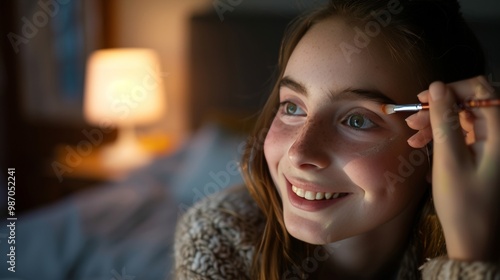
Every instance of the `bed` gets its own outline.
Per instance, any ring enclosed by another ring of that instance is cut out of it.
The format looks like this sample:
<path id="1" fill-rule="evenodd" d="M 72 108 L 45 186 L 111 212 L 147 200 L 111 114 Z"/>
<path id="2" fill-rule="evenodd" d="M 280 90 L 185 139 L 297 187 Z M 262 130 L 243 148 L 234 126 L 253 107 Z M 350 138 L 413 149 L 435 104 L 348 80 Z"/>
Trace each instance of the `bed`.
<path id="1" fill-rule="evenodd" d="M 192 84 L 190 91 L 195 101 L 191 106 L 193 136 L 176 153 L 155 159 L 150 165 L 133 172 L 122 181 L 99 186 L 73 196 L 50 206 L 19 217 L 16 230 L 16 274 L 0 268 L 0 279 L 7 280 L 93 280 L 172 279 L 173 255 L 173 236 L 177 219 L 188 207 L 198 200 L 224 188 L 242 183 L 242 179 L 235 167 L 240 158 L 247 135 L 228 123 L 227 119 L 240 119 L 244 111 L 247 117 L 255 113 L 262 103 L 269 88 L 281 35 L 291 16 L 249 15 L 234 12 L 222 24 L 216 14 L 193 15 L 191 19 L 191 79 L 198 82 Z M 498 47 L 498 40 L 490 36 L 482 36 L 494 40 L 494 44 L 489 44 L 492 56 L 489 73 L 493 83 L 498 84 Z M 0 228 L 0 243 L 3 247 L 7 241 L 7 227 Z M 0 258 L 5 267 L 7 257 L 4 253 Z M 475 24 L 481 30 L 481 25 Z"/>
<path id="2" fill-rule="evenodd" d="M 190 18 L 191 50 L 190 78 L 198 83 L 191 84 L 190 93 L 195 101 L 190 106 L 192 137 L 172 154 L 155 159 L 152 163 L 127 175 L 123 180 L 94 187 L 51 205 L 20 216 L 16 226 L 16 273 L 0 268 L 0 279 L 21 280 L 93 280 L 172 279 L 174 230 L 177 219 L 189 206 L 206 196 L 228 187 L 243 183 L 238 166 L 247 135 L 236 120 L 248 119 L 255 114 L 262 103 L 269 88 L 283 31 L 290 17 L 271 15 L 253 15 L 233 13 L 222 23 L 215 12 L 194 15 Z M 0 229 L 0 244 L 5 247 L 9 230 L 5 227 Z M 8 256 L 3 253 L 0 260 L 5 266 Z"/>
<path id="3" fill-rule="evenodd" d="M 89 191 L 81 193 L 59 203 L 18 218 L 16 230 L 16 274 L 9 272 L 5 269 L 0 270 L 0 279 L 84 280 L 137 279 L 170 279 L 174 227 L 177 219 L 192 203 L 216 191 L 242 182 L 241 176 L 234 172 L 234 167 L 240 156 L 241 147 L 245 137 L 217 124 L 206 124 L 179 151 L 172 155 L 157 159 L 148 166 L 132 173 L 122 181 L 97 187 Z M 7 229 L 2 229 L 2 236 L 7 236 Z M 7 261 L 7 256 L 3 254 L 3 264 Z"/>

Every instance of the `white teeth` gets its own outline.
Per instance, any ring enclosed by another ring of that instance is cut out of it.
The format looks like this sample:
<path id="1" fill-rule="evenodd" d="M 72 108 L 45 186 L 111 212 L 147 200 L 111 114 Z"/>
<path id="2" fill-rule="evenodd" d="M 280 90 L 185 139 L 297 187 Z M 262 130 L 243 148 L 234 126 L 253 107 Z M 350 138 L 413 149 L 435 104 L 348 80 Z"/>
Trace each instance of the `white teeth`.
<path id="1" fill-rule="evenodd" d="M 300 197 L 304 198 L 305 194 L 305 191 L 303 189 L 297 188 L 297 190 L 296 194 Z"/>
<path id="2" fill-rule="evenodd" d="M 316 198 L 316 200 L 320 200 L 324 198 L 324 193 L 320 192 L 319 192 L 317 193 L 316 194 L 315 200 Z"/>
<path id="3" fill-rule="evenodd" d="M 315 193 L 314 193 L 310 191 L 306 191 L 305 194 L 304 198 L 308 200 L 315 200 Z"/>
<path id="4" fill-rule="evenodd" d="M 347 194 L 339 193 L 326 193 L 320 192 L 306 191 L 293 185 L 292 186 L 292 191 L 298 196 L 306 199 L 311 201 L 314 200 L 333 199 L 345 196 Z"/>

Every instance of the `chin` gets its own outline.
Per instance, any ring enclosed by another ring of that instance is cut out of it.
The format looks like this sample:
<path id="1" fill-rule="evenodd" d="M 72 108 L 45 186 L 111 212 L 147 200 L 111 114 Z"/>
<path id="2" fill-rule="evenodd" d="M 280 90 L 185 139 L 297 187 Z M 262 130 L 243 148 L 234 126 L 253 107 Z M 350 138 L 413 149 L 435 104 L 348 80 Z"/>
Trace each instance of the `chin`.
<path id="1" fill-rule="evenodd" d="M 342 238 L 336 234 L 332 232 L 331 225 L 327 225 L 316 222 L 309 220 L 290 214 L 285 213 L 284 217 L 284 221 L 287 232 L 292 236 L 297 239 L 310 244 L 317 245 L 323 245 L 341 240 Z"/>

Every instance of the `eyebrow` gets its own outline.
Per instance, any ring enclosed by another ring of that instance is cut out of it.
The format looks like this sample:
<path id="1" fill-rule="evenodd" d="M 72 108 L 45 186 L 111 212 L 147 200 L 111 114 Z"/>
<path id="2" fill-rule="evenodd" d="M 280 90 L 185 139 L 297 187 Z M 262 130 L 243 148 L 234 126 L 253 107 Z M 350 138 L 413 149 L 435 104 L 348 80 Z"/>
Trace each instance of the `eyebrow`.
<path id="1" fill-rule="evenodd" d="M 362 99 L 372 101 L 383 104 L 396 104 L 393 100 L 386 95 L 381 92 L 377 90 L 368 89 L 352 88 L 347 88 L 337 93 L 330 91 L 329 93 L 330 99 L 334 102 L 345 99 Z M 301 95 L 308 96 L 309 93 L 306 88 L 304 84 L 298 82 L 287 76 L 286 76 L 281 79 L 280 83 L 280 87 L 286 87 Z"/>

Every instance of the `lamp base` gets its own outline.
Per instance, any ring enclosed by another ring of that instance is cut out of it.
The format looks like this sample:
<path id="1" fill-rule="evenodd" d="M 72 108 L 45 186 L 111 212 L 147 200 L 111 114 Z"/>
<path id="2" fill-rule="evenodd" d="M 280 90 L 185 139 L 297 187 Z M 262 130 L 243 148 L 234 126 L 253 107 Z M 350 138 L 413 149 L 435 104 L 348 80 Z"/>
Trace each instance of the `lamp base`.
<path id="1" fill-rule="evenodd" d="M 142 148 L 135 134 L 135 131 L 133 127 L 118 128 L 118 136 L 116 141 L 108 146 L 102 148 L 101 153 L 101 158 L 103 166 L 112 170 L 127 170 L 137 168 L 143 166 L 151 161 L 152 157 L 147 151 Z"/>

